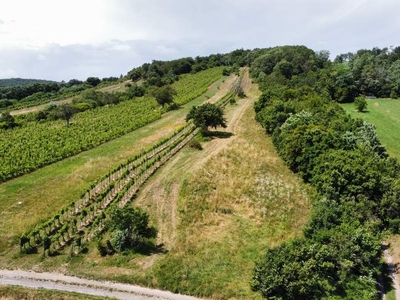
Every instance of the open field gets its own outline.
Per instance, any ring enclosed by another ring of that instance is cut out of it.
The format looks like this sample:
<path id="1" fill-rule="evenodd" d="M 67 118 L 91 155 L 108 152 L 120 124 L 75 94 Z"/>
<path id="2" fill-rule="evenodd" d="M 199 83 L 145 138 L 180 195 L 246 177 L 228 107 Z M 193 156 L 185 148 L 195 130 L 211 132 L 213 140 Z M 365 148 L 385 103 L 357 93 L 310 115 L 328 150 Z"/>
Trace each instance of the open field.
<path id="1" fill-rule="evenodd" d="M 228 127 L 211 140 L 202 142 L 203 147 L 201 151 L 186 147 L 152 177 L 142 189 L 133 205 L 139 206 L 149 213 L 153 223 L 159 230 L 157 242 L 161 245 L 161 251 L 154 253 L 128 253 L 105 257 L 100 257 L 93 242 L 89 246 L 89 253 L 70 258 L 65 255 L 40 260 L 38 255 L 22 256 L 6 264 L 12 267 L 20 266 L 42 270 L 54 270 L 91 278 L 141 284 L 199 296 L 216 298 L 257 299 L 262 298 L 250 290 L 249 283 L 255 262 L 267 247 L 272 247 L 301 234 L 301 230 L 308 217 L 311 190 L 289 171 L 274 149 L 271 140 L 254 120 L 253 103 L 258 93 L 254 85 L 248 92 L 249 98 L 239 100 L 238 104 L 226 108 Z"/>
<path id="2" fill-rule="evenodd" d="M 200 104 L 218 92 L 229 88 L 229 79 L 225 84 L 222 78 L 212 85 L 207 92 L 200 97 L 179 109 L 165 114 L 162 118 L 135 131 L 90 150 L 53 164 L 27 175 L 11 180 L 0 185 L 0 209 L 1 213 L 0 224 L 0 253 L 4 253 L 12 244 L 16 245 L 16 237 L 29 227 L 51 216 L 64 205 L 79 199 L 81 192 L 87 188 L 89 184 L 108 172 L 112 168 L 125 161 L 130 157 L 151 146 L 161 139 L 169 135 L 185 123 L 185 117 L 191 106 Z M 22 204 L 18 204 L 21 200 Z"/>
<path id="3" fill-rule="evenodd" d="M 357 112 L 353 103 L 340 104 L 353 118 L 361 118 L 366 121 L 375 125 L 376 125 L 378 135 L 381 141 L 381 143 L 385 145 L 389 153 L 394 157 L 400 160 L 400 144 L 399 140 L 400 124 L 400 100 L 394 99 L 368 99 L 367 101 L 368 105 L 367 112 L 361 113 Z"/>

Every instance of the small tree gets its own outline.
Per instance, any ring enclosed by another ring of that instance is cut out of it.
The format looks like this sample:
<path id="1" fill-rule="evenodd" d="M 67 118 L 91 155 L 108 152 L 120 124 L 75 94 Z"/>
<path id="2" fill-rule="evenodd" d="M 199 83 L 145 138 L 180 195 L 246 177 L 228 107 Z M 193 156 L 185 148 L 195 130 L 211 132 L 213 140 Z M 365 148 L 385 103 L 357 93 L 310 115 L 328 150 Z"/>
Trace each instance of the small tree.
<path id="1" fill-rule="evenodd" d="M 156 89 L 154 92 L 154 96 L 159 104 L 163 106 L 166 104 L 172 103 L 173 101 L 173 96 L 177 94 L 176 90 L 171 86 L 170 85 L 166 85 Z"/>
<path id="2" fill-rule="evenodd" d="M 14 117 L 8 112 L 2 112 L 4 113 L 0 113 L 0 128 L 7 129 L 12 128 L 18 125 L 17 124 L 15 121 Z"/>
<path id="3" fill-rule="evenodd" d="M 358 112 L 364 112 L 367 108 L 367 102 L 365 97 L 364 96 L 360 96 L 360 97 L 355 98 L 354 105 Z"/>
<path id="4" fill-rule="evenodd" d="M 224 117 L 224 113 L 222 109 L 216 105 L 211 103 L 207 103 L 197 107 L 193 106 L 186 117 L 186 121 L 193 120 L 194 124 L 198 127 L 202 128 L 202 132 L 207 132 L 209 127 L 215 128 L 218 126 L 226 127 L 226 121 Z"/>
<path id="5" fill-rule="evenodd" d="M 134 249 L 142 244 L 147 242 L 150 239 L 156 237 L 157 232 L 155 228 L 149 226 L 149 215 L 145 212 L 138 208 L 137 209 L 127 206 L 120 208 L 114 208 L 110 213 L 110 218 L 108 222 L 108 227 L 112 234 L 112 240 L 114 247 L 121 251 L 129 248 Z"/>
<path id="6" fill-rule="evenodd" d="M 68 105 L 63 105 L 59 106 L 58 111 L 58 117 L 65 120 L 68 127 L 70 124 L 70 120 L 72 117 L 76 112 L 75 106 L 74 108 L 73 106 L 66 104 Z"/>

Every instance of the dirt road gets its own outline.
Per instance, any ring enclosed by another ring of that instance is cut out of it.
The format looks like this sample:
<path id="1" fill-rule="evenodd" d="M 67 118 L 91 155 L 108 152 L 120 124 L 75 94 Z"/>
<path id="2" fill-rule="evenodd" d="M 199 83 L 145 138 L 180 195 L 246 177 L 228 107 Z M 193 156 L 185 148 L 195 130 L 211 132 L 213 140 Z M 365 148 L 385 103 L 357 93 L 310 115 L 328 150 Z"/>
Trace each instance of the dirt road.
<path id="1" fill-rule="evenodd" d="M 130 299 L 139 300 L 158 299 L 184 300 L 197 299 L 193 297 L 172 293 L 167 291 L 155 290 L 138 286 L 116 283 L 90 280 L 54 273 L 38 273 L 30 271 L 14 270 L 0 270 L 0 285 L 14 285 L 32 288 L 40 288 L 54 290 L 66 291 L 98 296 L 105 296 L 120 299 Z"/>

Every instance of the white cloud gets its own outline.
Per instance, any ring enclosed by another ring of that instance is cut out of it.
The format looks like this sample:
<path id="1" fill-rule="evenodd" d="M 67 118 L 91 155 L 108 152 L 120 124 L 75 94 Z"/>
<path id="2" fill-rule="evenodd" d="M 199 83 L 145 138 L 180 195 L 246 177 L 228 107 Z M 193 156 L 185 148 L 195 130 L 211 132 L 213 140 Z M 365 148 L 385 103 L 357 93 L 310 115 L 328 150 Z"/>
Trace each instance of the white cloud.
<path id="1" fill-rule="evenodd" d="M 303 44 L 315 50 L 328 49 L 334 56 L 340 53 L 377 46 L 382 47 L 400 44 L 400 19 L 396 16 L 400 10 L 400 2 L 396 0 L 384 0 L 379 2 L 374 0 L 233 0 L 81 0 L 58 1 L 50 0 L 22 0 L 0 1 L 0 66 L 4 69 L 14 70 L 23 77 L 36 77 L 60 80 L 74 78 L 84 79 L 89 76 L 109 77 L 127 73 L 130 69 L 148 61 L 227 52 L 239 48 L 258 48 L 289 44 Z"/>
<path id="2" fill-rule="evenodd" d="M 0 79 L 5 78 L 14 78 L 18 77 L 18 73 L 15 70 L 11 69 L 2 69 L 0 66 Z"/>

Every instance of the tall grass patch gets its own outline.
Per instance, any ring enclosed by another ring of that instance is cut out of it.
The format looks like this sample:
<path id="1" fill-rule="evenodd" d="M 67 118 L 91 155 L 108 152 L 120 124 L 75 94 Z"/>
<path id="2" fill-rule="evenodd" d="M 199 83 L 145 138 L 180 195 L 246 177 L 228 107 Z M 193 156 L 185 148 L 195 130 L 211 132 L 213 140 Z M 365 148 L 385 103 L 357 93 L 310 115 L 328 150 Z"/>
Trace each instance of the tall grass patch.
<path id="1" fill-rule="evenodd" d="M 270 140 L 255 122 L 253 111 L 247 111 L 238 128 L 236 137 L 227 148 L 209 160 L 204 167 L 185 180 L 180 192 L 179 212 L 180 220 L 178 227 L 177 240 L 175 245 L 163 260 L 158 261 L 154 269 L 155 275 L 160 287 L 176 292 L 217 299 L 237 298 L 244 299 L 259 299 L 260 296 L 252 292 L 249 284 L 255 261 L 267 247 L 275 246 L 285 241 L 301 234 L 301 230 L 308 218 L 311 189 L 301 183 L 301 180 L 291 173 L 277 155 Z"/>

